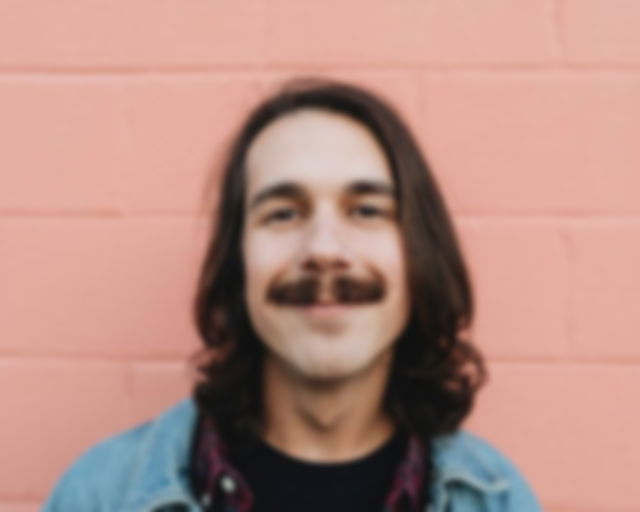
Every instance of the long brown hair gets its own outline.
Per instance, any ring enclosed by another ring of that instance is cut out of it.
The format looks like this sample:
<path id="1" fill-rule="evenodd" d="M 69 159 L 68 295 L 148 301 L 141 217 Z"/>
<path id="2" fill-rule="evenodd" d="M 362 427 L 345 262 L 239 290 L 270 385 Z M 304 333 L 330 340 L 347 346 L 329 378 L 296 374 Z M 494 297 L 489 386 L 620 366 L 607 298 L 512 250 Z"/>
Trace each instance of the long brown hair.
<path id="1" fill-rule="evenodd" d="M 261 416 L 261 364 L 264 347 L 250 321 L 244 300 L 245 278 L 240 245 L 246 183 L 245 160 L 247 149 L 259 131 L 279 116 L 306 107 L 324 108 L 350 116 L 368 127 L 383 147 L 390 164 L 399 194 L 399 221 L 407 256 L 411 311 L 407 327 L 397 340 L 385 400 L 386 409 L 398 423 L 425 439 L 455 430 L 471 410 L 476 392 L 486 380 L 487 375 L 482 356 L 460 333 L 471 325 L 473 313 L 473 300 L 470 279 L 446 206 L 429 166 L 401 116 L 381 97 L 359 86 L 323 78 L 303 78 L 287 82 L 277 93 L 263 101 L 252 110 L 231 143 L 225 164 L 219 202 L 209 244 L 202 266 L 194 302 L 195 322 L 205 347 L 193 357 L 201 380 L 195 385 L 193 396 L 200 410 L 214 419 L 222 435 L 230 439 L 250 432 Z"/>

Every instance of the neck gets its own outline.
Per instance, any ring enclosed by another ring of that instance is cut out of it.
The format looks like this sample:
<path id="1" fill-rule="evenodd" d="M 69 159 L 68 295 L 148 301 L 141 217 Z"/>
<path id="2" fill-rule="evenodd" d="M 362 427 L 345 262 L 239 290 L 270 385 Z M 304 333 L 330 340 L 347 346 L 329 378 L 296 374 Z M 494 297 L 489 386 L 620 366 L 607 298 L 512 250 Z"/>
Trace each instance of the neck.
<path id="1" fill-rule="evenodd" d="M 285 363 L 268 353 L 264 354 L 263 393 L 264 414 L 261 436 L 265 441 L 293 457 L 314 462 L 337 462 L 351 460 L 364 456 L 383 444 L 393 434 L 395 427 L 393 422 L 383 410 L 383 398 L 389 376 L 391 351 L 382 355 L 378 362 L 369 369 L 356 376 L 330 382 L 318 382 L 296 374 L 286 367 Z"/>

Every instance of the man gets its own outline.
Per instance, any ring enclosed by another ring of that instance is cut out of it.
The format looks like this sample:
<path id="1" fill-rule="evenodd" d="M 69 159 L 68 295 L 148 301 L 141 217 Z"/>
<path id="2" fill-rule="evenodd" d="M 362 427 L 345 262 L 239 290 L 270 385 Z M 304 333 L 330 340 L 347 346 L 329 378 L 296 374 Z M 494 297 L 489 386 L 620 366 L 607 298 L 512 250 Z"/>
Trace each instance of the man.
<path id="1" fill-rule="evenodd" d="M 459 334 L 471 324 L 473 306 L 470 282 L 447 210 L 430 170 L 410 132 L 392 108 L 371 93 L 346 83 L 299 79 L 254 109 L 232 144 L 227 161 L 215 229 L 203 264 L 195 305 L 196 324 L 206 347 L 197 362 L 201 377 L 192 396 L 158 418 L 96 445 L 66 472 L 45 505 L 45 511 L 219 511 L 232 512 L 317 511 L 454 512 L 537 511 L 541 508 L 522 475 L 505 456 L 477 436 L 459 428 L 486 376 L 481 355 Z"/>

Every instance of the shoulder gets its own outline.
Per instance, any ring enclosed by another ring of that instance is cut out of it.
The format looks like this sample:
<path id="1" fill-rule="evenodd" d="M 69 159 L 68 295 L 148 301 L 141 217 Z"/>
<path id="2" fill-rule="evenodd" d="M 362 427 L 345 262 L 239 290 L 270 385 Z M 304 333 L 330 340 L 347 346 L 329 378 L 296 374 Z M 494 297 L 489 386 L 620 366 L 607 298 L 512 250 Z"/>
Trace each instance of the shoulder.
<path id="1" fill-rule="evenodd" d="M 519 469 L 509 457 L 490 442 L 476 434 L 464 429 L 460 429 L 451 434 L 440 436 L 434 439 L 434 462 L 436 470 L 436 485 L 440 494 L 447 494 L 446 499 L 464 501 L 475 500 L 483 506 L 475 508 L 469 510 L 503 511 L 516 510 L 524 512 L 537 512 L 542 510 L 540 505 L 529 483 Z"/>
<path id="2" fill-rule="evenodd" d="M 121 497 L 127 482 L 135 471 L 135 462 L 143 440 L 151 427 L 151 421 L 142 424 L 102 440 L 83 452 L 60 477 L 45 505 L 44 512 L 80 511 L 89 512 L 106 509 L 107 505 L 116 507 L 115 498 Z"/>
<path id="3" fill-rule="evenodd" d="M 106 510 L 118 510 L 131 497 L 139 483 L 155 480 L 164 470 L 169 474 L 177 473 L 177 468 L 186 454 L 190 436 L 186 435 L 195 414 L 191 403 L 188 399 L 175 405 L 156 418 L 147 421 L 103 439 L 87 449 L 69 466 L 56 483 L 45 504 L 42 512 L 94 512 Z"/>

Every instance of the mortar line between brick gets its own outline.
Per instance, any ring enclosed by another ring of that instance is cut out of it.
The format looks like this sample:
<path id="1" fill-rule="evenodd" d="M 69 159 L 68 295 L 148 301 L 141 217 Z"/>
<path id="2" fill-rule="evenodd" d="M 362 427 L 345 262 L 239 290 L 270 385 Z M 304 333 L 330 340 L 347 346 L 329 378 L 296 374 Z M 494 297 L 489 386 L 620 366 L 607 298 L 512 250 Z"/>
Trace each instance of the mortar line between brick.
<path id="1" fill-rule="evenodd" d="M 11 494 L 7 493 L 0 496 L 0 507 L 6 505 L 25 507 L 34 507 L 41 506 L 45 498 L 45 496 L 30 493 L 26 494 Z"/>
<path id="2" fill-rule="evenodd" d="M 72 354 L 65 355 L 45 354 L 6 354 L 0 354 L 0 365 L 25 363 L 30 364 L 73 364 L 78 363 L 111 365 L 122 367 L 126 365 L 134 366 L 141 365 L 162 365 L 171 364 L 180 365 L 187 364 L 188 356 L 183 357 L 157 357 L 141 358 L 115 355 L 94 355 Z"/>
<path id="3" fill-rule="evenodd" d="M 175 77 L 181 75 L 207 75 L 222 73 L 233 76 L 247 74 L 260 76 L 269 72 L 287 73 L 310 72 L 355 71 L 362 72 L 371 71 L 375 72 L 413 70 L 462 72 L 477 71 L 489 72 L 538 71 L 543 72 L 563 70 L 574 71 L 611 71 L 634 72 L 640 71 L 640 62 L 589 62 L 551 61 L 546 62 L 532 63 L 497 63 L 493 62 L 459 63 L 362 63 L 318 64 L 294 63 L 262 65 L 258 67 L 208 66 L 197 67 L 161 66 L 153 68 L 120 68 L 116 67 L 90 68 L 37 67 L 33 68 L 9 67 L 0 67 L 0 78 L 14 76 L 40 76 L 44 77 L 77 76 L 112 77 L 146 75 L 150 76 Z"/>
<path id="4" fill-rule="evenodd" d="M 87 356 L 70 354 L 65 356 L 45 355 L 0 355 L 0 365 L 18 365 L 22 363 L 37 365 L 42 364 L 74 364 L 79 363 L 112 365 L 121 367 L 128 366 L 132 371 L 146 366 L 153 367 L 163 367 L 167 365 L 174 365 L 178 368 L 185 368 L 189 365 L 188 356 L 182 357 L 154 358 L 137 358 L 97 356 Z M 640 367 L 640 356 L 627 356 L 595 358 L 587 358 L 574 356 L 566 359 L 554 356 L 544 357 L 534 357 L 524 358 L 492 356 L 486 355 L 488 364 L 515 364 L 546 365 L 555 367 L 568 366 L 601 366 Z"/>
<path id="5" fill-rule="evenodd" d="M 144 211 L 76 211 L 44 210 L 40 211 L 28 210 L 0 210 L 0 220 L 23 219 L 113 219 L 121 220 L 132 219 L 172 219 L 205 221 L 210 219 L 211 215 L 207 212 L 202 213 L 187 211 L 182 212 Z M 579 222 L 585 221 L 598 223 L 615 222 L 635 223 L 640 221 L 640 214 L 604 214 L 600 213 L 562 214 L 518 214 L 510 212 L 490 214 L 462 214 L 453 212 L 453 217 L 457 220 L 463 221 L 486 222 L 543 222 L 556 221 Z"/>
<path id="6" fill-rule="evenodd" d="M 609 357 L 600 359 L 590 359 L 575 357 L 565 358 L 535 358 L 527 359 L 505 358 L 488 358 L 489 365 L 496 364 L 541 365 L 549 367 L 557 367 L 568 366 L 581 367 L 596 366 L 609 367 L 613 366 L 620 367 L 636 367 L 640 368 L 640 356 L 622 357 L 614 358 Z"/>

